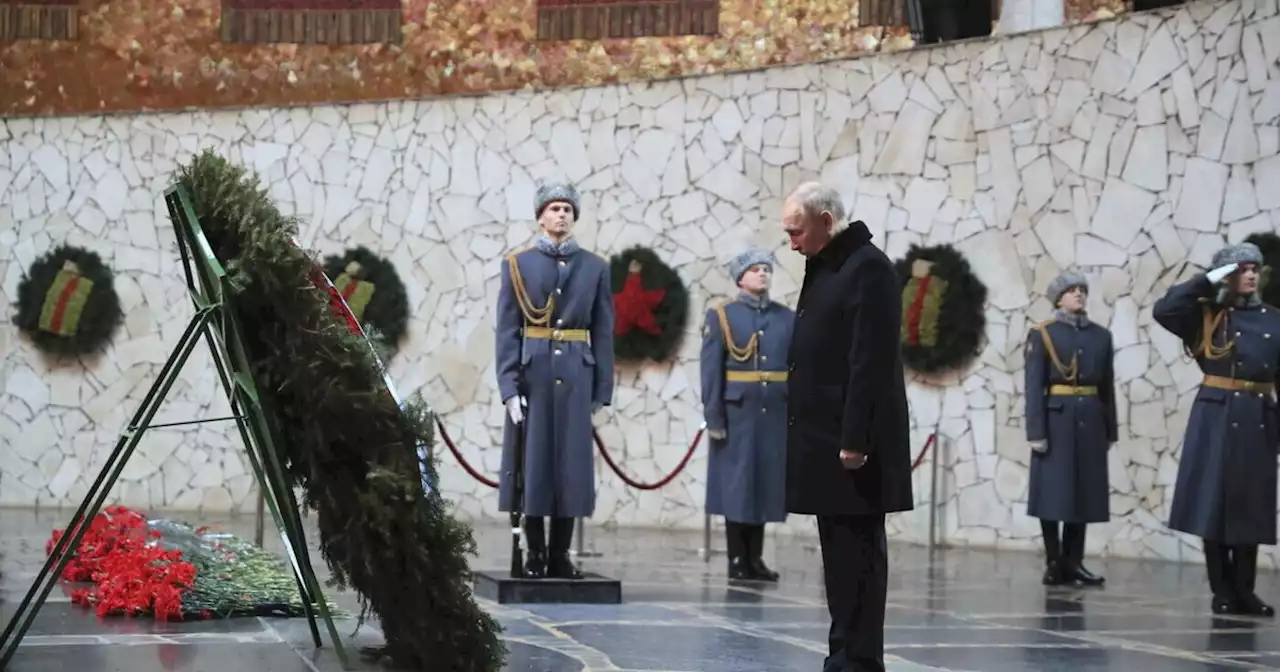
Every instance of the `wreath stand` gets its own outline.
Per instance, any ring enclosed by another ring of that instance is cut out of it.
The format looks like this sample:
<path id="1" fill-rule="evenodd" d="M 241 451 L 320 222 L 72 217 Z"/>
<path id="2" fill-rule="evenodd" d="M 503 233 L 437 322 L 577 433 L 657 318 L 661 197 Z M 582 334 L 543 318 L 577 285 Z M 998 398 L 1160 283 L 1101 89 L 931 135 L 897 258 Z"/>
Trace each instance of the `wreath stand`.
<path id="1" fill-rule="evenodd" d="M 248 360 L 245 339 L 235 313 L 235 294 L 196 217 L 189 194 L 181 184 L 165 191 L 165 200 L 174 229 L 195 314 L 129 424 L 68 525 L 69 534 L 62 534 L 0 638 L 0 669 L 6 668 L 79 544 L 145 432 L 150 428 L 235 420 L 261 492 L 284 542 L 316 648 L 322 647 L 316 616 L 323 620 L 343 670 L 352 669 L 309 558 L 301 516 L 294 492 L 289 486 L 276 446 L 281 434 L 265 400 L 259 396 Z M 231 406 L 233 416 L 154 425 L 152 421 L 201 337 L 205 340 Z"/>

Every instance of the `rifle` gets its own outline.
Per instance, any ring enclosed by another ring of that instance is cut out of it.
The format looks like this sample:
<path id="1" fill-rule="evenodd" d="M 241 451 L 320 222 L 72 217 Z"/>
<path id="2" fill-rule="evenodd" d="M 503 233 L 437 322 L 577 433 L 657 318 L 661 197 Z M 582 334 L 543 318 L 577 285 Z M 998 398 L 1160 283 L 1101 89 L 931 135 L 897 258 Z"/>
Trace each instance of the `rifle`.
<path id="1" fill-rule="evenodd" d="M 511 569 L 511 578 L 516 579 L 524 578 L 523 535 L 522 525 L 524 488 L 524 459 L 527 416 L 513 427 L 516 433 L 514 451 L 513 500 L 510 515 L 512 538 Z M 523 365 L 518 372 L 517 397 L 517 405 L 524 397 Z M 524 343 L 522 337 L 521 346 L 521 360 L 523 363 L 523 353 Z M 528 411 L 526 406 L 522 411 Z"/>

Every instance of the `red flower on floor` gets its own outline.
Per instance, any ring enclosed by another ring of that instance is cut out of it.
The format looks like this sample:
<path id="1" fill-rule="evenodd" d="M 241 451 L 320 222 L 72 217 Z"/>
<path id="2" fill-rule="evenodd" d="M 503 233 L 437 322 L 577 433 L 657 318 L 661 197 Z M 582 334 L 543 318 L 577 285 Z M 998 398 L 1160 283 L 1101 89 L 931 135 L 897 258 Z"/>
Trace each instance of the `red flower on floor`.
<path id="1" fill-rule="evenodd" d="M 95 607 L 99 616 L 118 615 L 132 616 L 152 613 L 157 620 L 182 619 L 182 594 L 194 584 L 197 568 L 181 559 L 181 551 L 163 549 L 156 542 L 160 534 L 147 528 L 146 520 L 142 515 L 123 506 L 112 506 L 105 509 L 91 521 L 72 557 L 66 565 L 61 578 L 73 582 L 93 581 L 94 587 L 74 590 L 71 596 L 73 603 Z M 46 552 L 51 554 L 64 531 L 55 530 L 46 545 Z"/>
<path id="2" fill-rule="evenodd" d="M 654 311 L 662 301 L 666 293 L 665 289 L 644 290 L 639 270 L 631 270 L 628 274 L 622 290 L 614 295 L 616 316 L 615 321 L 615 335 L 624 335 L 630 332 L 633 327 L 655 335 L 660 334 L 661 330 L 657 323 Z"/>

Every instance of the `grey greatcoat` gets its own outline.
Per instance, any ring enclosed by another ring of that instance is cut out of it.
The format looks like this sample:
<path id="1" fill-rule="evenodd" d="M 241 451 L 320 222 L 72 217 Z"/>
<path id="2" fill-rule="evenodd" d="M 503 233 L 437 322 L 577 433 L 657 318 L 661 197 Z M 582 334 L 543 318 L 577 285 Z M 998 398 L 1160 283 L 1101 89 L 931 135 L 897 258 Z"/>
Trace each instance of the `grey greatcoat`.
<path id="1" fill-rule="evenodd" d="M 1276 544 L 1277 452 L 1280 447 L 1275 392 L 1259 386 L 1276 384 L 1280 367 L 1280 310 L 1254 301 L 1233 307 L 1217 305 L 1214 296 L 1216 289 L 1203 274 L 1171 288 L 1153 307 L 1153 319 L 1184 342 L 1206 377 L 1195 396 L 1184 438 L 1168 525 L 1172 529 L 1229 545 Z M 1220 319 L 1206 344 L 1205 325 Z"/>
<path id="2" fill-rule="evenodd" d="M 723 516 L 730 522 L 756 524 L 786 520 L 786 467 L 787 413 L 786 359 L 795 313 L 783 305 L 744 293 L 739 299 L 706 311 L 701 353 L 701 391 L 707 430 L 726 430 L 725 439 L 711 439 L 708 461 L 706 509 L 709 514 Z M 753 351 L 746 351 L 754 334 L 757 339 Z M 731 343 L 736 353 L 729 352 Z"/>
<path id="3" fill-rule="evenodd" d="M 611 404 L 614 381 L 613 350 L 614 310 L 609 262 L 570 243 L 558 248 L 542 238 L 535 247 L 515 253 L 501 263 L 501 283 L 496 316 L 496 367 L 500 393 L 504 401 L 517 393 L 526 395 L 523 514 L 530 516 L 590 517 L 595 505 L 594 449 L 591 418 L 594 408 Z M 501 511 L 510 512 L 514 503 L 515 427 L 506 414 L 498 505 Z M 533 320 L 546 324 L 529 324 L 510 270 L 514 259 L 520 282 L 534 311 Z M 544 319 L 535 312 L 546 306 L 553 295 L 552 311 Z"/>
<path id="4" fill-rule="evenodd" d="M 1035 325 L 1029 332 L 1026 340 L 1025 387 L 1027 437 L 1028 441 L 1047 441 L 1046 452 L 1033 452 L 1031 457 L 1028 515 L 1044 520 L 1077 523 L 1105 522 L 1109 520 L 1109 491 L 1108 450 L 1118 436 L 1114 386 L 1112 336 L 1108 330 L 1079 316 L 1076 323 L 1069 321 L 1073 315 Z"/>

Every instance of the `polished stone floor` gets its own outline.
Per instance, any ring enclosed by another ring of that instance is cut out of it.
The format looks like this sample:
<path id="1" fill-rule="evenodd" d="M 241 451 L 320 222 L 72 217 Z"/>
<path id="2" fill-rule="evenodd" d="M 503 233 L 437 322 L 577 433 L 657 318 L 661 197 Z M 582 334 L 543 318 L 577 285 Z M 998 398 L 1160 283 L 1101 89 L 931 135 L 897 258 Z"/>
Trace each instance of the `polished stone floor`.
<path id="1" fill-rule="evenodd" d="M 1202 568 L 1151 562 L 1093 561 L 1090 567 L 1109 576 L 1105 589 L 1048 591 L 1039 584 L 1040 557 L 1028 553 L 938 550 L 896 545 L 892 550 L 886 665 L 893 672 L 936 670 L 1165 672 L 1280 669 L 1280 629 L 1275 622 L 1211 616 Z M 614 533 L 588 529 L 588 547 L 601 555 L 582 560 L 589 569 L 623 579 L 624 605 L 488 606 L 504 625 L 509 650 L 508 671 L 818 672 L 824 655 L 827 623 L 818 553 L 812 542 L 798 539 L 770 540 L 766 556 L 784 576 L 779 585 L 727 585 L 722 555 L 705 564 L 698 556 L 700 534 L 626 531 Z M 57 590 L 37 618 L 9 670 L 16 672 L 96 671 L 325 672 L 341 670 L 332 647 L 313 649 L 305 620 L 244 619 L 165 625 L 146 620 L 101 620 L 69 602 L 64 590 Z M 63 526 L 69 513 L 0 512 L 0 619 L 7 621 L 39 567 L 49 529 Z M 476 530 L 481 554 L 476 566 L 504 567 L 508 540 L 500 526 Z M 357 669 L 374 669 L 358 659 L 357 647 L 378 642 L 377 628 L 346 621 L 338 623 Z M 228 531 L 252 538 L 251 520 L 186 519 L 192 523 L 219 524 Z M 1259 576 L 1260 594 L 1280 602 L 1280 582 L 1274 574 Z M 337 602 L 355 611 L 352 595 L 337 595 Z M 281 545 L 268 528 L 268 549 Z"/>

